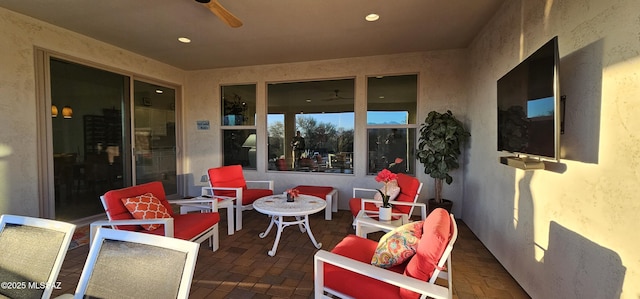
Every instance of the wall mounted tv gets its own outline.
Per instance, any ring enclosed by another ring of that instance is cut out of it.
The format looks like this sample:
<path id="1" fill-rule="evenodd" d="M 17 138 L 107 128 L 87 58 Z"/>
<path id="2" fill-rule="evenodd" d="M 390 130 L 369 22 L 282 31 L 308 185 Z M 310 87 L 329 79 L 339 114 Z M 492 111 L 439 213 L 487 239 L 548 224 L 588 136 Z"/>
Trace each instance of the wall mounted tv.
<path id="1" fill-rule="evenodd" d="M 535 157 L 550 160 L 559 160 L 560 113 L 559 108 L 560 99 L 558 73 L 559 57 L 557 36 L 545 44 L 497 81 L 498 134 L 497 151 L 504 151 L 528 157 Z"/>

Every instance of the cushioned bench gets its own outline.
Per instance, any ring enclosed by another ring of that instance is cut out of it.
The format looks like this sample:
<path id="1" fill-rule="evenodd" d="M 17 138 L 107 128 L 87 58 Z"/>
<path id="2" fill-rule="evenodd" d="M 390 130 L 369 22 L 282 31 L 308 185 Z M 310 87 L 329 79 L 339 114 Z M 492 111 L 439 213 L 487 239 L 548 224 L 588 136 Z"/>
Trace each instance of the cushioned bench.
<path id="1" fill-rule="evenodd" d="M 325 210 L 325 220 L 332 220 L 332 212 L 337 212 L 338 200 L 338 193 L 336 188 L 325 186 L 300 185 L 293 188 L 300 190 L 299 193 L 302 194 L 314 196 L 325 199 L 327 203 Z"/>

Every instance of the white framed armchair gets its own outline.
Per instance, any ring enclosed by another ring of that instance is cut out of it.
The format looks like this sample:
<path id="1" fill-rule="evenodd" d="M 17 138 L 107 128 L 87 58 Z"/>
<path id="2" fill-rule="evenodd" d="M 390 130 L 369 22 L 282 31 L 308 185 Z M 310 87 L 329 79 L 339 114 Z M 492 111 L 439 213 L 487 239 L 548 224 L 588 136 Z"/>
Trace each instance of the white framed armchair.
<path id="1" fill-rule="evenodd" d="M 13 284 L 8 287 L 0 288 L 0 297 L 17 298 L 49 298 L 56 285 L 57 278 L 72 239 L 76 225 L 69 223 L 54 220 L 14 215 L 1 215 L 0 220 L 0 282 Z"/>
<path id="2" fill-rule="evenodd" d="M 115 229 L 133 231 L 165 236 L 200 243 L 208 240 L 213 251 L 217 251 L 219 247 L 219 239 L 218 224 L 220 217 L 217 211 L 217 200 L 211 199 L 193 199 L 167 200 L 162 182 L 157 181 L 108 191 L 100 197 L 107 216 L 109 220 L 99 220 L 91 223 L 91 241 L 99 227 L 109 226 Z M 127 205 L 123 200 L 135 199 L 144 203 L 141 207 L 148 206 L 149 208 L 154 206 L 153 202 L 156 201 L 158 207 L 162 206 L 167 212 L 166 217 L 149 218 L 140 216 L 153 215 L 145 211 L 139 211 L 133 212 L 129 209 L 137 203 Z M 172 204 L 189 204 L 201 204 L 209 207 L 210 211 L 202 213 L 178 214 L 173 212 Z M 150 200 L 151 204 L 149 204 L 144 200 Z"/>
<path id="3" fill-rule="evenodd" d="M 209 178 L 210 185 L 206 190 L 211 191 L 213 197 L 223 196 L 235 198 L 235 230 L 238 231 L 242 229 L 242 211 L 253 209 L 253 202 L 258 199 L 265 196 L 273 195 L 274 186 L 274 182 L 270 180 L 262 181 L 247 181 L 244 177 L 241 165 L 231 165 L 207 169 L 207 173 Z M 248 185 L 256 186 L 259 185 L 263 188 L 249 188 Z"/>
<path id="4" fill-rule="evenodd" d="M 315 298 L 332 298 L 336 296 L 342 298 L 453 298 L 452 284 L 451 253 L 458 234 L 457 225 L 453 216 L 443 209 L 436 209 L 428 216 L 423 225 L 423 233 L 418 243 L 416 253 L 408 261 L 387 269 L 372 265 L 371 261 L 379 242 L 353 235 L 346 236 L 331 252 L 323 250 L 318 251 L 314 257 L 314 286 Z M 441 279 L 436 283 L 437 278 Z"/>
<path id="5" fill-rule="evenodd" d="M 91 246 L 74 295 L 68 294 L 62 295 L 56 298 L 188 298 L 200 244 L 194 242 L 137 232 L 99 228 Z"/>

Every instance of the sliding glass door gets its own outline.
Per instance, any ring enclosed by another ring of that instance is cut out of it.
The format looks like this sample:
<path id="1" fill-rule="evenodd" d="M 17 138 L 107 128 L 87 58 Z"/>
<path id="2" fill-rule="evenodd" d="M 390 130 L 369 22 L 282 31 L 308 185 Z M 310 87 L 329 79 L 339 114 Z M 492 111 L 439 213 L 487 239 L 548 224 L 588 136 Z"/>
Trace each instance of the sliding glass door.
<path id="1" fill-rule="evenodd" d="M 129 92 L 129 77 L 67 61 L 52 58 L 50 62 L 51 110 L 51 122 L 53 147 L 55 210 L 56 219 L 73 220 L 104 213 L 99 197 L 108 190 L 123 187 L 130 181 L 129 168 L 126 163 L 128 142 L 126 138 L 125 109 Z"/>
<path id="2" fill-rule="evenodd" d="M 170 88 L 139 81 L 134 81 L 134 152 L 136 185 L 152 181 L 162 181 L 167 194 L 177 194 L 176 171 L 177 167 L 176 160 L 175 90 Z"/>
<path id="3" fill-rule="evenodd" d="M 56 219 L 72 221 L 105 214 L 99 196 L 110 190 L 152 181 L 162 181 L 167 195 L 177 194 L 176 169 L 176 119 L 175 114 L 176 94 L 175 89 L 135 80 L 128 76 L 56 58 L 49 58 L 51 113 L 46 115 L 50 119 L 53 168 L 53 198 L 47 199 L 55 201 L 54 215 Z M 133 81 L 133 94 L 130 88 Z"/>

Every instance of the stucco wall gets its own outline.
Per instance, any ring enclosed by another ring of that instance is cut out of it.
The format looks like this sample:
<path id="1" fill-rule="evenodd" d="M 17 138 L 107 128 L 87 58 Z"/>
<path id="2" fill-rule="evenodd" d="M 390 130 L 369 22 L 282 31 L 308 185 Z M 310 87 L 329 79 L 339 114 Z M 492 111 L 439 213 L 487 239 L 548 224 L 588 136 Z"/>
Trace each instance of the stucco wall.
<path id="1" fill-rule="evenodd" d="M 561 0 L 557 1 L 507 1 L 491 22 L 475 40 L 471 47 L 471 84 L 468 107 L 472 137 L 465 174 L 463 219 L 505 267 L 533 298 L 640 298 L 640 259 L 638 234 L 640 223 L 637 219 L 640 203 L 638 199 L 640 165 L 640 86 L 639 82 L 640 57 L 640 1 Z M 558 163 L 547 163 L 547 170 L 525 172 L 498 163 L 498 156 L 505 155 L 496 151 L 496 81 L 529 54 L 557 34 L 561 60 L 560 79 L 561 93 L 566 96 L 565 134 L 561 136 L 562 160 Z"/>
<path id="2" fill-rule="evenodd" d="M 147 58 L 19 14 L 0 8 L 0 124 L 2 128 L 0 132 L 0 214 L 9 213 L 34 216 L 39 216 L 38 163 L 36 115 L 36 100 L 34 46 L 67 55 L 99 65 L 103 65 L 123 73 L 138 74 L 178 85 L 182 84 L 184 72 L 178 69 Z"/>
<path id="3" fill-rule="evenodd" d="M 191 195 L 199 194 L 200 179 L 208 168 L 221 165 L 219 84 L 232 84 L 257 83 L 257 132 L 266 132 L 266 83 L 273 82 L 352 77 L 356 78 L 355 108 L 356 112 L 355 153 L 355 167 L 353 175 L 345 175 L 291 172 L 265 172 L 266 163 L 258 163 L 258 171 L 245 171 L 245 176 L 249 179 L 273 179 L 277 193 L 301 183 L 333 186 L 339 190 L 339 209 L 348 209 L 348 200 L 351 196 L 353 187 L 366 187 L 371 188 L 380 186 L 371 176 L 366 176 L 366 158 L 367 146 L 365 126 L 366 104 L 366 76 L 419 73 L 419 101 L 418 118 L 421 123 L 430 110 L 445 111 L 450 108 L 461 120 L 466 121 L 467 57 L 467 50 L 450 50 L 437 52 L 405 54 L 272 65 L 245 67 L 189 72 L 186 81 L 185 96 L 188 100 L 185 105 L 186 166 L 186 175 Z M 445 188 L 444 196 L 454 201 L 454 213 L 459 214 L 462 208 L 462 168 L 453 173 L 454 179 L 453 184 Z M 419 200 L 425 202 L 427 198 L 433 197 L 433 180 L 423 173 L 423 166 L 417 162 L 417 176 L 425 184 Z M 258 161 L 266 161 L 266 140 L 264 135 L 258 134 Z M 209 120 L 211 125 L 210 130 L 196 130 L 196 120 Z"/>

